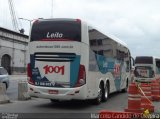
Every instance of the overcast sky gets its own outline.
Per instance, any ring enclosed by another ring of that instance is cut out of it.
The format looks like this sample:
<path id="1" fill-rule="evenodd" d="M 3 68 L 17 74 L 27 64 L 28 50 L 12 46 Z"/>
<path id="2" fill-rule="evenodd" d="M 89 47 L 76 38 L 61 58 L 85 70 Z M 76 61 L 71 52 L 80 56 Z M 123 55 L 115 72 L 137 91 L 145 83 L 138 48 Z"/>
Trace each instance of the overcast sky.
<path id="1" fill-rule="evenodd" d="M 128 46 L 130 50 L 133 57 L 141 55 L 147 55 L 160 56 L 160 0 L 24 0 L 13 0 L 16 13 L 17 17 L 21 18 L 20 17 L 32 20 L 38 18 L 79 18 L 86 21 L 96 27 L 104 31 L 106 31 L 120 39 L 125 42 Z M 0 0 L 0 26 L 12 29 L 12 24 L 7 0 Z M 19 27 L 22 27 L 26 30 L 25 34 L 28 34 L 29 28 L 30 26 L 28 21 L 20 20 Z M 53 3 L 53 11 L 52 8 L 52 1 Z"/>

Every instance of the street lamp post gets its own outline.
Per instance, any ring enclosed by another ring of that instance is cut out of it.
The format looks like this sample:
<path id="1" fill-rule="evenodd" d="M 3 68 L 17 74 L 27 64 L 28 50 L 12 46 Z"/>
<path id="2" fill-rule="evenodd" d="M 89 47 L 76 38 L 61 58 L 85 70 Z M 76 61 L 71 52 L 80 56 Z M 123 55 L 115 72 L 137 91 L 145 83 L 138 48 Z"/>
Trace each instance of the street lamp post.
<path id="1" fill-rule="evenodd" d="M 25 44 L 25 50 L 24 50 L 24 60 L 25 62 L 24 62 L 24 67 L 26 67 L 27 49 Z M 30 23 L 30 28 L 31 28 L 31 24 L 33 20 L 25 19 L 25 18 L 18 18 L 22 20 L 28 21 Z M 24 29 L 23 29 L 24 30 Z M 24 32 L 24 31 L 23 32 Z"/>

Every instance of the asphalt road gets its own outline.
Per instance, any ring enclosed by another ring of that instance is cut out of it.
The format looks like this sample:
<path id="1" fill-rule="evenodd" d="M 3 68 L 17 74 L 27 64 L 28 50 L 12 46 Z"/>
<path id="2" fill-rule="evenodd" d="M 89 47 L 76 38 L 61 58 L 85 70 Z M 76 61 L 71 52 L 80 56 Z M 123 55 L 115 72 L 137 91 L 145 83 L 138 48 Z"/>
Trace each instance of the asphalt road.
<path id="1" fill-rule="evenodd" d="M 0 112 L 3 113 L 7 113 L 5 112 L 12 113 L 38 113 L 38 114 L 41 118 L 42 114 L 51 113 L 61 113 L 60 115 L 64 117 L 65 117 L 65 114 L 69 115 L 75 113 L 83 113 L 83 115 L 80 115 L 80 117 L 84 115 L 84 113 L 97 113 L 101 111 L 102 110 L 121 111 L 124 111 L 125 108 L 127 108 L 127 103 L 128 98 L 127 97 L 127 93 L 115 93 L 110 95 L 109 99 L 105 102 L 104 102 L 99 105 L 93 105 L 91 101 L 90 100 L 84 101 L 65 101 L 57 103 L 51 103 L 50 100 L 46 99 L 32 98 L 31 100 L 23 101 L 18 101 L 18 81 L 21 80 L 25 80 L 26 78 L 26 76 L 11 76 L 10 85 L 10 86 L 7 91 L 7 94 L 11 101 L 11 103 L 4 104 L 0 104 Z M 160 102 L 155 102 L 155 106 L 156 105 L 160 105 Z M 156 106 L 156 110 L 160 109 L 160 106 Z"/>
<path id="2" fill-rule="evenodd" d="M 6 107 L 2 110 L 5 112 L 5 111 L 8 112 L 35 112 L 40 113 L 45 111 L 50 112 L 55 112 L 59 111 L 64 112 L 98 112 L 101 110 L 107 109 L 112 110 L 123 111 L 124 108 L 127 107 L 127 93 L 115 93 L 110 95 L 109 99 L 105 102 L 99 105 L 93 105 L 91 101 L 90 100 L 84 101 L 65 101 L 58 103 L 51 103 L 50 100 L 46 99 L 32 98 L 31 100 L 25 101 L 18 101 L 18 81 L 22 80 L 26 80 L 26 76 L 24 75 L 20 76 L 16 75 L 18 76 L 10 76 L 10 86 L 7 91 L 7 94 L 11 101 L 11 103 L 7 104 L 3 104 L 3 107 Z M 26 105 L 25 106 L 25 107 L 26 110 L 21 109 L 24 108 L 19 105 L 20 104 Z M 10 108 L 14 105 L 13 108 L 16 107 L 16 110 Z M 9 109 L 8 106 L 5 105 L 9 105 Z M 1 105 L 0 107 L 1 109 Z M 27 108 L 29 109 L 26 109 Z"/>

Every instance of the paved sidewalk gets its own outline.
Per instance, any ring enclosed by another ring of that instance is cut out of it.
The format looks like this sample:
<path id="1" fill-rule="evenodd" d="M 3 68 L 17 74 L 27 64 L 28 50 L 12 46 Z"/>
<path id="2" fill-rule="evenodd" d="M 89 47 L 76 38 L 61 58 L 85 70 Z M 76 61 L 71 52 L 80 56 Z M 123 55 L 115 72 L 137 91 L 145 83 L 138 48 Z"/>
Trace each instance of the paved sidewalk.
<path id="1" fill-rule="evenodd" d="M 13 80 L 26 80 L 27 79 L 27 75 L 9 75 L 10 79 Z"/>

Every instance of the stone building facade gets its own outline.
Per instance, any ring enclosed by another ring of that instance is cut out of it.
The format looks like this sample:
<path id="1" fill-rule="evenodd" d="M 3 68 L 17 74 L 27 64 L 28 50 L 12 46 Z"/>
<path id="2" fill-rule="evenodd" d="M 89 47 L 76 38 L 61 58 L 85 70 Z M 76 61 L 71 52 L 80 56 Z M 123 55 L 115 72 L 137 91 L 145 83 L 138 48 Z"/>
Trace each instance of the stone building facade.
<path id="1" fill-rule="evenodd" d="M 28 36 L 11 30 L 4 28 L 0 27 L 0 66 L 3 66 L 7 70 L 9 74 L 17 74 L 26 73 L 27 58 L 28 50 Z"/>

